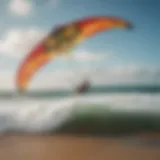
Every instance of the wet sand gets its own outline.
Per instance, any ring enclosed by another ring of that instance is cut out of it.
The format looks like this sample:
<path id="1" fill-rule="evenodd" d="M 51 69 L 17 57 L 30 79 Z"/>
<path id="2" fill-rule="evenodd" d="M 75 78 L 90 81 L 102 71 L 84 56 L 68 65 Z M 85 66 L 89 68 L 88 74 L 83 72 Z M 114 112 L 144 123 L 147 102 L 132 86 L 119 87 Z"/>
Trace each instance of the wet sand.
<path id="1" fill-rule="evenodd" d="M 160 160 L 160 146 L 152 146 L 152 147 L 141 145 L 131 145 L 126 143 L 121 139 L 100 138 L 96 137 L 80 137 L 63 135 L 45 136 L 9 136 L 3 135 L 5 136 L 0 136 L 0 160 L 86 160 L 143 160 Z"/>

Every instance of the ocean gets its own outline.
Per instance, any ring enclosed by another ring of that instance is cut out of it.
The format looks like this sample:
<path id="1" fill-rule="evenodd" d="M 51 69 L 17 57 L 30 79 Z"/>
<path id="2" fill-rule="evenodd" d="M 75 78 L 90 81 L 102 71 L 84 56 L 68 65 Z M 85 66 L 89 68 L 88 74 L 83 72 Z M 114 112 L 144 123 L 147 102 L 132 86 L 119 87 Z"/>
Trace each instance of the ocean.
<path id="1" fill-rule="evenodd" d="M 0 93 L 0 132 L 3 133 L 15 132 L 34 133 L 40 133 L 47 132 L 51 133 L 58 132 L 74 132 L 79 133 L 86 132 L 90 133 L 92 132 L 100 134 L 113 133 L 143 131 L 160 131 L 160 86 L 151 86 L 133 85 L 131 86 L 94 86 L 89 89 L 85 94 L 79 95 L 74 94 L 72 91 L 63 90 L 59 91 L 46 90 L 36 91 L 29 92 L 25 94 L 20 96 L 13 92 L 4 92 L 4 91 Z"/>

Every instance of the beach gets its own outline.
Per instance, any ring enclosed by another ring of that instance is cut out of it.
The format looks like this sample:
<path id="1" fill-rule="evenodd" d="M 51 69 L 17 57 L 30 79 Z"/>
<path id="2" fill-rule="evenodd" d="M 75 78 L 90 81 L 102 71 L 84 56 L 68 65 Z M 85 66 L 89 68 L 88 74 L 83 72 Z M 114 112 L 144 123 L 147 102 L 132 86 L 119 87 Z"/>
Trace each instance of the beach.
<path id="1" fill-rule="evenodd" d="M 11 160 L 9 159 L 16 160 L 55 160 L 80 160 L 84 159 L 89 160 L 107 160 L 105 159 L 112 160 L 156 160 L 160 159 L 160 146 L 135 145 L 127 143 L 122 139 L 116 138 L 93 137 L 89 136 L 63 135 L 57 134 L 59 135 L 50 135 L 52 136 L 47 135 L 43 136 L 39 135 L 14 135 L 4 135 L 0 136 L 0 159 L 5 160 Z"/>

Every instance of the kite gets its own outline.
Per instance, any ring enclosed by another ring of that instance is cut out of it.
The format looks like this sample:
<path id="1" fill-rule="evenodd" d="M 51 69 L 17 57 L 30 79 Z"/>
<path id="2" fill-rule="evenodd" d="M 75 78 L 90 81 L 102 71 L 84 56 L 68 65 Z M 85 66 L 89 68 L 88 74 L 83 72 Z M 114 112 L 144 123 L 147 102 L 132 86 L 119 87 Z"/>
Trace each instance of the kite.
<path id="1" fill-rule="evenodd" d="M 18 68 L 16 80 L 16 84 L 18 89 L 18 91 L 22 92 L 26 90 L 32 78 L 38 70 L 57 56 L 60 56 L 65 54 L 69 54 L 70 50 L 75 46 L 86 39 L 91 37 L 103 31 L 108 31 L 112 29 L 123 28 L 128 28 L 128 29 L 132 28 L 132 27 L 131 23 L 125 20 L 118 17 L 104 16 L 91 16 L 93 17 L 88 17 L 70 22 L 71 23 L 64 24 L 57 27 L 48 34 L 38 45 L 33 48 L 31 52 L 27 55 L 22 63 Z"/>

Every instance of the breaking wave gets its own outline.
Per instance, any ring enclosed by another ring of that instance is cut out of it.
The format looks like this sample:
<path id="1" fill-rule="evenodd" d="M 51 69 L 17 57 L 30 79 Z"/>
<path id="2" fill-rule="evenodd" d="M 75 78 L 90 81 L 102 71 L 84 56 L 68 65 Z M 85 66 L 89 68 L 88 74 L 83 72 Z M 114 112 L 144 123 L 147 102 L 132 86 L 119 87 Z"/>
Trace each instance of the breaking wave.
<path id="1" fill-rule="evenodd" d="M 47 131 L 51 129 L 56 130 L 60 126 L 70 119 L 76 112 L 80 112 L 86 110 L 90 106 L 89 110 L 93 111 L 96 108 L 92 108 L 92 105 L 97 106 L 100 111 L 101 107 L 106 108 L 114 112 L 120 111 L 127 112 L 147 112 L 152 113 L 150 112 L 160 113 L 160 94 L 154 94 L 128 93 L 126 94 L 113 94 L 89 95 L 59 99 L 34 99 L 24 97 L 20 99 L 11 99 L 9 100 L 1 99 L 0 104 L 0 132 L 14 131 L 29 132 L 38 132 Z"/>

